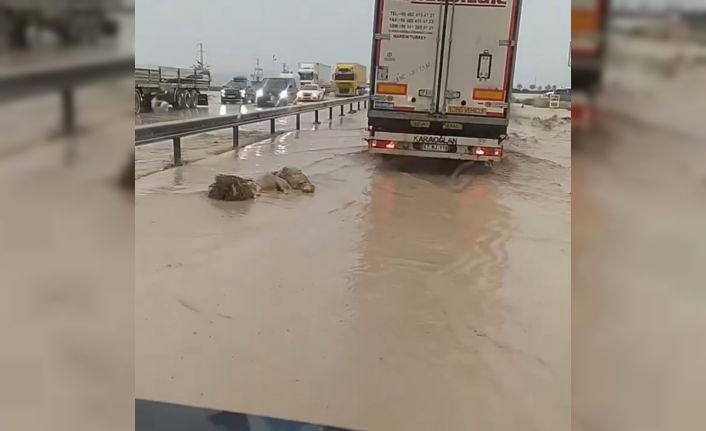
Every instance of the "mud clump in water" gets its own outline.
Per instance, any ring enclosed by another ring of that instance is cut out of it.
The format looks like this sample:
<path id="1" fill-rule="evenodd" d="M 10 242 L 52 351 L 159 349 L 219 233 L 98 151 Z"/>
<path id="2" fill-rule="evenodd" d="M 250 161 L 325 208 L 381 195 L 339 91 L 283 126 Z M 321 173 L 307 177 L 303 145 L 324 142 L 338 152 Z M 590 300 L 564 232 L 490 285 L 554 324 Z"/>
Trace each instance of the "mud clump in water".
<path id="1" fill-rule="evenodd" d="M 304 193 L 314 193 L 315 187 L 308 178 L 300 169 L 289 167 L 285 167 L 273 174 L 286 181 L 290 185 L 292 189 L 301 191 Z"/>
<path id="2" fill-rule="evenodd" d="M 568 121 L 566 118 L 561 118 L 557 115 L 553 115 L 552 117 L 543 119 L 539 117 L 534 117 L 532 121 L 532 127 L 542 128 L 543 130 L 548 131 L 552 130 Z"/>
<path id="3" fill-rule="evenodd" d="M 210 184 L 208 196 L 212 199 L 224 201 L 243 201 L 255 199 L 256 189 L 255 183 L 251 180 L 232 175 L 216 175 L 214 184 Z"/>
<path id="4" fill-rule="evenodd" d="M 292 189 L 291 185 L 285 180 L 274 174 L 270 173 L 262 176 L 255 180 L 258 187 L 258 192 L 277 191 L 285 193 L 289 193 Z"/>

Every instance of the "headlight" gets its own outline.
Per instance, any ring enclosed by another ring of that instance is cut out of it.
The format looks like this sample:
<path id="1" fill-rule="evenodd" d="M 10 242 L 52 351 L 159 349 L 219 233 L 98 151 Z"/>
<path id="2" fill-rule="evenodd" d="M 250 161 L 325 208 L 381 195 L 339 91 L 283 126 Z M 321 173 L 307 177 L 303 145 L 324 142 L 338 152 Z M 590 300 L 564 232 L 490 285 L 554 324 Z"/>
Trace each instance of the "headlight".
<path id="1" fill-rule="evenodd" d="M 283 90 L 279 95 L 280 99 L 283 99 L 288 98 L 288 94 L 287 90 Z"/>
<path id="2" fill-rule="evenodd" d="M 263 89 L 258 89 L 256 93 L 256 97 L 261 97 L 265 94 L 264 93 Z"/>
<path id="3" fill-rule="evenodd" d="M 245 96 L 245 90 L 240 90 L 240 94 L 242 98 L 243 97 Z"/>
<path id="4" fill-rule="evenodd" d="M 303 92 L 298 92 L 297 95 L 298 99 L 299 98 L 303 97 Z"/>
<path id="5" fill-rule="evenodd" d="M 226 93 L 225 89 L 222 89 L 221 91 L 221 95 L 224 96 L 226 95 Z"/>

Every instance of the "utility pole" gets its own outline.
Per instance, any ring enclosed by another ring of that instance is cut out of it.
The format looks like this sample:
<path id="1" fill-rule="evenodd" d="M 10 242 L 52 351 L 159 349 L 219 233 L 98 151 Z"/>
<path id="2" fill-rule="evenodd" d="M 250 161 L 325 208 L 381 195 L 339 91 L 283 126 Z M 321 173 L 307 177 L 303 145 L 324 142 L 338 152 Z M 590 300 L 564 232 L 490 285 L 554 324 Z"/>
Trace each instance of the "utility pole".
<path id="1" fill-rule="evenodd" d="M 204 48 L 203 43 L 199 43 L 198 46 L 199 47 L 198 52 L 197 50 L 199 56 L 196 60 L 196 64 L 194 66 L 195 69 L 205 72 L 209 72 L 209 65 L 206 64 L 204 58 L 204 53 L 206 52 Z"/>
<path id="2" fill-rule="evenodd" d="M 203 43 L 199 43 L 199 63 L 202 64 L 203 64 L 204 60 L 204 52 Z"/>
<path id="3" fill-rule="evenodd" d="M 258 82 L 262 81 L 263 77 L 263 70 L 260 65 L 260 60 L 258 57 L 256 60 L 256 66 L 253 74 L 251 77 L 254 82 Z"/>

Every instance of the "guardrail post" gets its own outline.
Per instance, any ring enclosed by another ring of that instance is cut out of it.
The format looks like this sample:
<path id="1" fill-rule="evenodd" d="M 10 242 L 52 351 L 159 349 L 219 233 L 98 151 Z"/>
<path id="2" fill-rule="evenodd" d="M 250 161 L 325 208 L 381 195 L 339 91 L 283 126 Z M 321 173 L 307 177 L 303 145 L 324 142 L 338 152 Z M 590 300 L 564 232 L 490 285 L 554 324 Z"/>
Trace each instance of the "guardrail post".
<path id="1" fill-rule="evenodd" d="M 300 114 L 297 114 L 296 117 L 296 130 L 301 130 L 301 118 Z"/>
<path id="2" fill-rule="evenodd" d="M 239 126 L 234 126 L 233 129 L 233 147 L 234 149 L 238 149 L 239 147 Z"/>
<path id="3" fill-rule="evenodd" d="M 314 124 L 320 124 L 319 119 L 319 111 L 317 110 L 313 111 L 315 112 L 315 120 Z"/>
<path id="4" fill-rule="evenodd" d="M 275 124 L 275 119 L 271 119 L 270 122 L 270 127 L 271 135 L 274 135 L 276 133 Z"/>
<path id="5" fill-rule="evenodd" d="M 357 110 L 360 111 L 361 109 L 361 103 L 359 100 L 357 103 Z"/>
<path id="6" fill-rule="evenodd" d="M 180 166 L 182 165 L 181 144 L 181 137 L 174 137 L 173 140 L 174 163 L 175 166 Z"/>
<path id="7" fill-rule="evenodd" d="M 340 116 L 345 116 L 344 107 L 344 105 L 341 105 L 340 108 Z"/>
<path id="8" fill-rule="evenodd" d="M 354 103 L 350 103 L 350 106 L 349 113 L 354 113 L 353 104 Z"/>
<path id="9" fill-rule="evenodd" d="M 329 110 L 329 120 L 333 120 L 333 107 L 330 107 Z"/>
<path id="10" fill-rule="evenodd" d="M 62 130 L 64 134 L 71 134 L 75 131 L 76 127 L 75 120 L 75 108 L 74 95 L 73 88 L 66 88 L 62 89 L 61 95 L 62 101 Z"/>
<path id="11" fill-rule="evenodd" d="M 367 109 L 367 99 L 364 99 L 364 109 Z"/>

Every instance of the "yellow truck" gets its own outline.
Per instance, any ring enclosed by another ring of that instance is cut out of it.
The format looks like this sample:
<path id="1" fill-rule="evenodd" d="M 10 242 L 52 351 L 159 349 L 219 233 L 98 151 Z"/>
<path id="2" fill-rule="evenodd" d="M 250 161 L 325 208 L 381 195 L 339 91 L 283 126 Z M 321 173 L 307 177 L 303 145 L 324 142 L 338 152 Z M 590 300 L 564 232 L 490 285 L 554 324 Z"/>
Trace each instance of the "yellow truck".
<path id="1" fill-rule="evenodd" d="M 335 95 L 338 97 L 353 96 L 362 94 L 367 82 L 367 70 L 365 66 L 355 63 L 337 63 L 334 75 L 334 81 Z"/>

